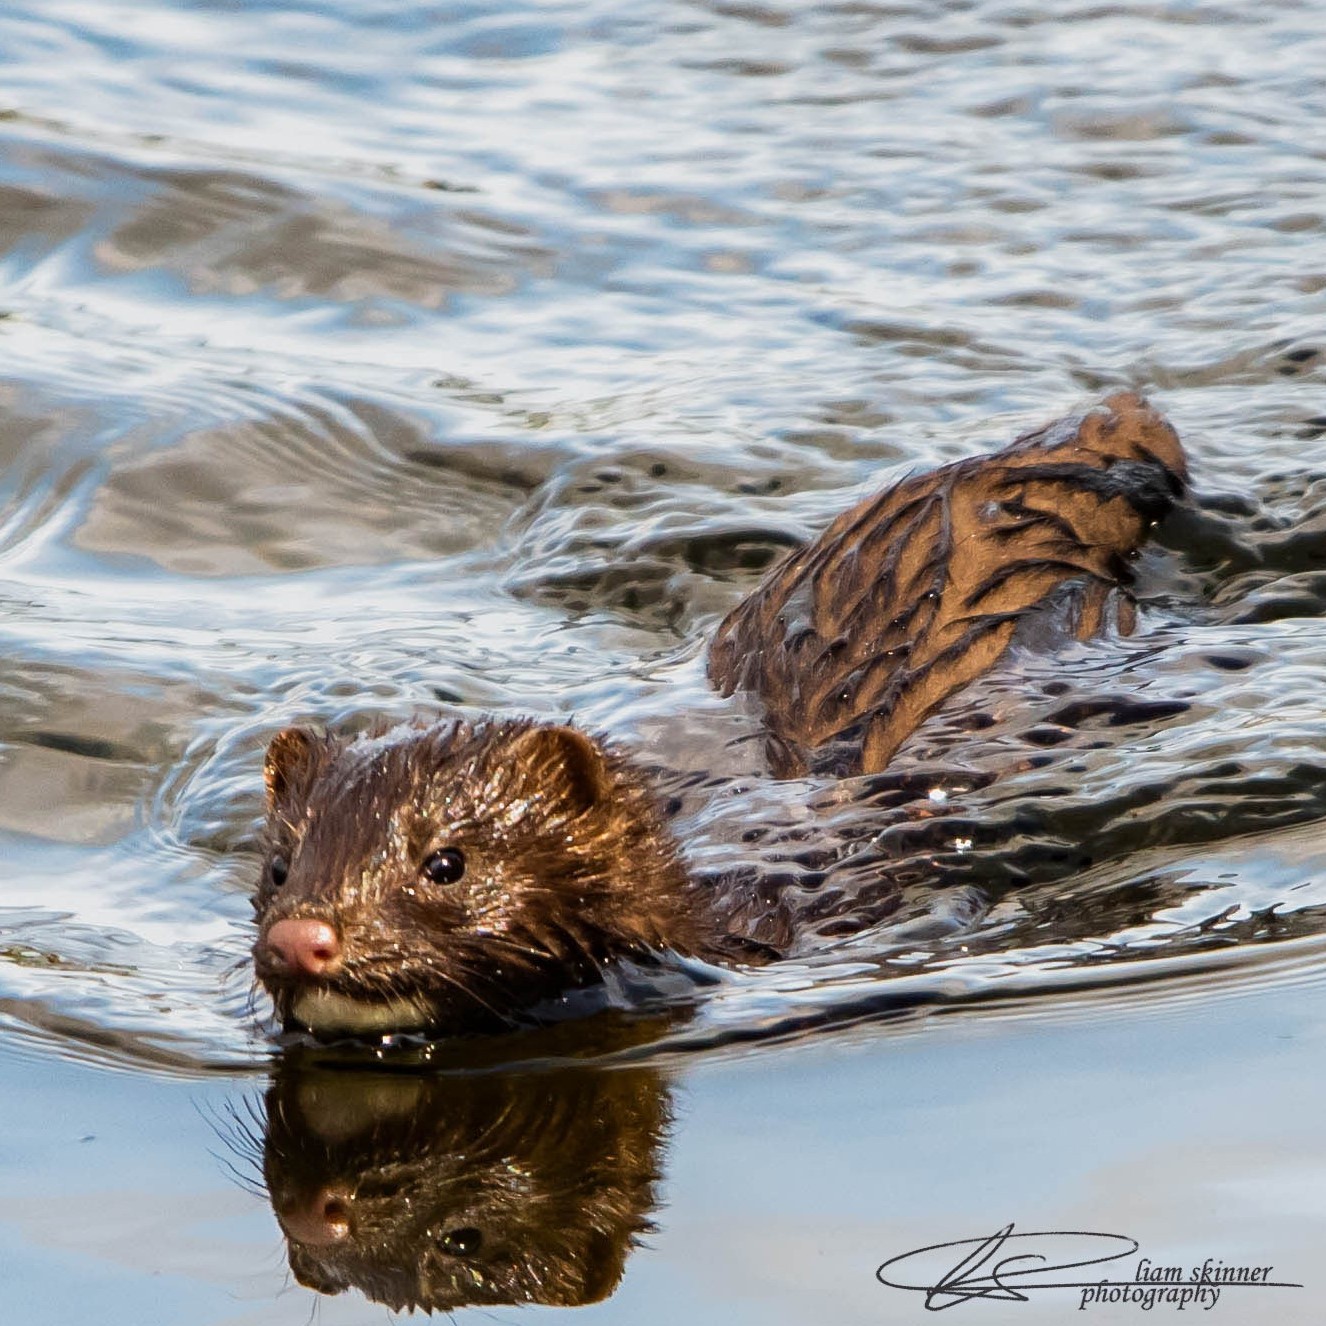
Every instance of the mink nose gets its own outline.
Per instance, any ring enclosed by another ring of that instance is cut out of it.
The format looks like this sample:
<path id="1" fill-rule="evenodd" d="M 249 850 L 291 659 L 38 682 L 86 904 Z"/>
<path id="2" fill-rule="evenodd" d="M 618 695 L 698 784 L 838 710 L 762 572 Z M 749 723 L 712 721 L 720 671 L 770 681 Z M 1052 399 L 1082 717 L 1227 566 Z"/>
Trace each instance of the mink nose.
<path id="1" fill-rule="evenodd" d="M 352 1231 L 350 1199 L 339 1191 L 323 1189 L 307 1202 L 295 1202 L 278 1210 L 277 1217 L 282 1229 L 291 1239 L 312 1247 L 330 1247 L 348 1238 Z"/>
<path id="2" fill-rule="evenodd" d="M 285 918 L 272 925 L 266 936 L 266 947 L 290 972 L 312 977 L 322 977 L 332 975 L 340 968 L 342 960 L 341 940 L 335 928 L 327 922 L 310 918 Z"/>

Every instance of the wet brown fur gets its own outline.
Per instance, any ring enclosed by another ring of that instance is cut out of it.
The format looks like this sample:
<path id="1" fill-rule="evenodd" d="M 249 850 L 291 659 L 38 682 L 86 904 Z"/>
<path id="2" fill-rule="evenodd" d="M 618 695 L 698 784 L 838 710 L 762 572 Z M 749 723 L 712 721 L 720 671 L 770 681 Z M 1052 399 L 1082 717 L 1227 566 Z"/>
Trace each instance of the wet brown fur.
<path id="1" fill-rule="evenodd" d="M 256 971 L 287 1021 L 299 992 L 315 986 L 367 1002 L 425 996 L 435 1030 L 485 1029 L 568 988 L 594 983 L 605 963 L 667 950 L 717 961 L 763 961 L 778 954 L 726 932 L 709 898 L 690 881 L 648 776 L 609 746 L 570 727 L 492 720 L 480 723 L 403 728 L 348 740 L 291 728 L 274 739 L 267 756 L 268 858 L 257 897 Z M 776 773 L 801 773 L 827 742 L 850 740 L 860 772 L 881 771 L 911 732 L 945 700 L 997 662 L 1026 620 L 1075 586 L 1074 632 L 1084 640 L 1101 629 L 1115 595 L 1119 629 L 1132 630 L 1129 560 L 1183 488 L 1187 468 L 1175 431 L 1139 397 L 1121 392 L 1090 413 L 1025 435 L 997 455 L 975 457 L 905 480 L 841 515 L 820 538 L 779 565 L 721 624 L 710 654 L 709 676 L 726 693 L 746 688 L 762 700 Z M 265 942 L 272 925 L 283 917 L 311 917 L 335 926 L 345 958 L 340 970 L 315 982 L 291 978 Z M 447 846 L 464 851 L 467 871 L 457 884 L 433 884 L 421 871 L 429 854 Z M 279 888 L 271 876 L 274 857 L 288 862 L 288 877 Z"/>
<path id="2" fill-rule="evenodd" d="M 749 689 L 762 700 L 777 773 L 803 773 L 817 749 L 859 726 L 857 772 L 881 772 L 905 739 L 950 696 L 997 663 L 1023 622 L 1069 581 L 1081 583 L 1074 633 L 1084 640 L 1102 629 L 1111 595 L 1120 590 L 1118 625 L 1127 634 L 1133 623 L 1128 560 L 1182 490 L 1187 466 L 1176 433 L 1160 415 L 1133 393 L 1119 393 L 1080 419 L 1064 420 L 1024 436 L 995 456 L 976 456 L 906 480 L 845 512 L 816 541 L 786 558 L 720 625 L 709 658 L 709 677 L 724 694 Z"/>
<path id="3" fill-rule="evenodd" d="M 263 942 L 271 927 L 284 917 L 312 917 L 332 923 L 342 940 L 345 966 L 322 984 L 349 997 L 387 999 L 424 994 L 436 1008 L 438 1026 L 499 1025 L 512 1011 L 596 980 L 605 961 L 670 949 L 686 954 L 717 956 L 671 835 L 648 782 L 611 748 L 572 728 L 496 720 L 483 723 L 406 727 L 347 740 L 290 728 L 274 739 L 265 764 L 269 803 L 267 863 L 255 903 L 260 926 L 255 952 L 257 972 L 286 1019 L 302 982 L 287 975 Z M 465 853 L 466 874 L 454 884 L 433 884 L 420 871 L 429 854 L 447 846 Z M 282 886 L 273 883 L 271 862 L 278 856 L 289 864 Z"/>

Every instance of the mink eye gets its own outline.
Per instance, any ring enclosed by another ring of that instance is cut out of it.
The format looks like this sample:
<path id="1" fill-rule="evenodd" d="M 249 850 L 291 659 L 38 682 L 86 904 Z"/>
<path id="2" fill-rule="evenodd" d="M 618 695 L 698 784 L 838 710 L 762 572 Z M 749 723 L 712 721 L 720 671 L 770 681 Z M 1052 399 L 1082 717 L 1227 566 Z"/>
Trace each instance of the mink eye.
<path id="1" fill-rule="evenodd" d="M 450 884 L 459 881 L 465 873 L 465 860 L 462 852 L 454 848 L 444 848 L 433 853 L 425 859 L 420 872 L 431 882 L 439 884 Z"/>
<path id="2" fill-rule="evenodd" d="M 440 1241 L 441 1250 L 453 1256 L 468 1257 L 476 1255 L 482 1246 L 483 1236 L 479 1229 L 472 1227 L 466 1227 L 445 1232 Z"/>
<path id="3" fill-rule="evenodd" d="M 273 885 L 278 888 L 284 885 L 288 876 L 288 863 L 283 855 L 277 854 L 272 857 L 269 863 L 269 873 Z"/>

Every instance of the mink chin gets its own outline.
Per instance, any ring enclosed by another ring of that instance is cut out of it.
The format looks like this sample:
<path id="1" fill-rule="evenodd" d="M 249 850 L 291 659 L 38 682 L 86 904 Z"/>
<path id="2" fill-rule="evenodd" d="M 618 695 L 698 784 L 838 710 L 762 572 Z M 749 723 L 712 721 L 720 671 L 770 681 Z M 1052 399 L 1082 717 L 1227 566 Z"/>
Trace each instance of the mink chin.
<path id="1" fill-rule="evenodd" d="M 713 896 L 689 877 L 648 774 L 610 744 L 571 726 L 492 718 L 481 722 L 401 727 L 348 739 L 289 728 L 272 740 L 265 763 L 268 815 L 265 865 L 256 898 L 255 968 L 284 1022 L 325 1037 L 419 1031 L 437 1034 L 498 1029 L 547 999 L 598 981 L 606 964 L 669 952 L 720 963 L 759 963 L 780 956 L 778 948 L 729 932 Z M 720 692 L 750 691 L 762 706 L 771 770 L 780 777 L 817 770 L 826 751 L 848 752 L 847 773 L 878 773 L 929 714 L 1000 660 L 1023 626 L 1052 613 L 1080 640 L 1112 625 L 1123 635 L 1134 629 L 1131 560 L 1186 486 L 1186 458 L 1173 428 L 1139 396 L 1121 391 L 1093 410 L 1027 434 L 1003 450 L 911 476 L 843 513 L 817 540 L 787 556 L 719 625 L 709 654 L 709 676 Z M 735 901 L 736 912 L 759 911 L 755 897 Z"/>

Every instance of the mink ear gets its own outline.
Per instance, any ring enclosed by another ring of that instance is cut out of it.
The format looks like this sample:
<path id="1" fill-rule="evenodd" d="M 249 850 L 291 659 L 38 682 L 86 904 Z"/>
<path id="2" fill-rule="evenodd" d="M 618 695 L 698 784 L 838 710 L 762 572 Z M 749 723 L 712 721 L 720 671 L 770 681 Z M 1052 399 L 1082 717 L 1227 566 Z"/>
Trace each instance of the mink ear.
<path id="1" fill-rule="evenodd" d="M 280 731 L 271 741 L 265 757 L 264 770 L 268 811 L 272 810 L 305 782 L 314 765 L 320 741 L 316 734 L 308 728 L 292 727 Z"/>
<path id="2" fill-rule="evenodd" d="M 603 799 L 608 789 L 609 777 L 602 750 L 592 738 L 579 730 L 566 726 L 536 725 L 519 734 L 511 744 L 511 756 L 526 775 L 552 803 L 561 807 L 568 816 L 580 815 L 591 809 Z"/>

